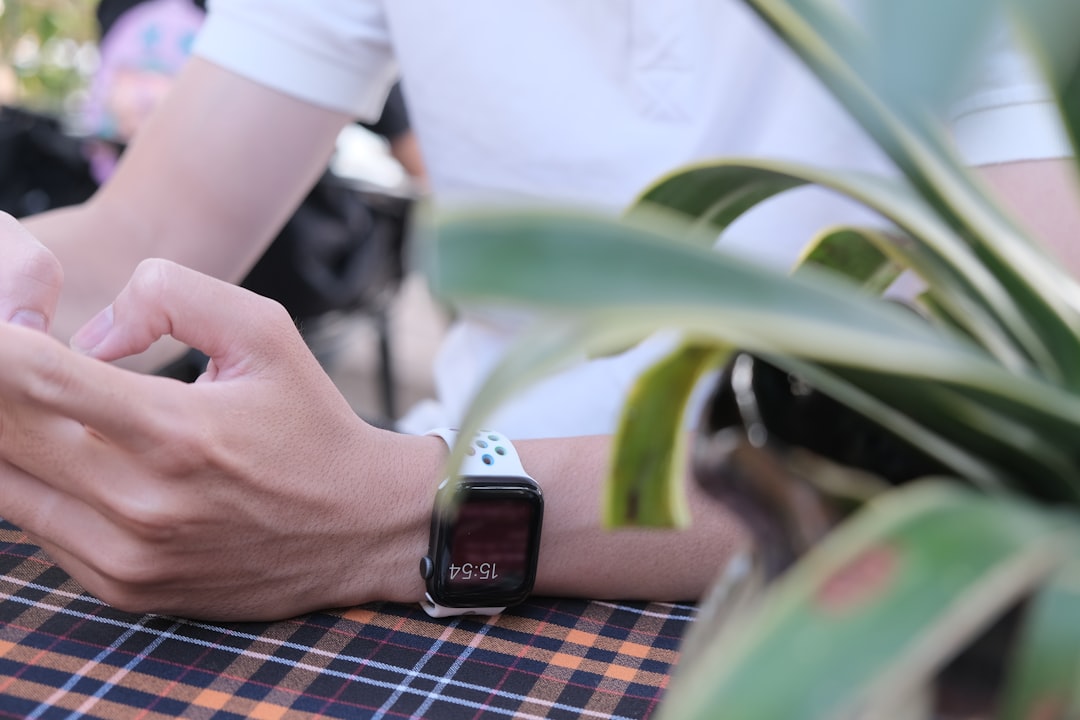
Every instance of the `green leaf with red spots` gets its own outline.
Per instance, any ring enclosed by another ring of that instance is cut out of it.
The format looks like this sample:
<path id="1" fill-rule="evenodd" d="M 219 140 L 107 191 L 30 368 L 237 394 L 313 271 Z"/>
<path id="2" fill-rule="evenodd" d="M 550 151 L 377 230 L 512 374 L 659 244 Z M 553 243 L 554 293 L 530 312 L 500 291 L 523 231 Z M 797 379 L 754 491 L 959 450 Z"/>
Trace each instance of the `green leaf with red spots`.
<path id="1" fill-rule="evenodd" d="M 1073 539 L 1058 518 L 1009 497 L 984 494 L 949 484 L 927 481 L 883 495 L 828 537 L 770 590 L 756 614 L 677 675 L 663 717 L 685 719 L 727 717 L 796 720 L 851 717 L 890 705 L 930 680 L 935 672 L 1015 602 L 1048 581 L 1073 551 Z"/>

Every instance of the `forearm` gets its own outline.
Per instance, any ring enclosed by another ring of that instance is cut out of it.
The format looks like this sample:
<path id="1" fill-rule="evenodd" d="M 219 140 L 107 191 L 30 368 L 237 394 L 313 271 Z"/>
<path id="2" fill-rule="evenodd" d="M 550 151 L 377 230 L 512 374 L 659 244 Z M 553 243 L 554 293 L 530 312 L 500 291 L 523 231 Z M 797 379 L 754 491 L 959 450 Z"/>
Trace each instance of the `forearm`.
<path id="1" fill-rule="evenodd" d="M 195 58 L 185 66 L 167 98 L 132 140 L 114 174 L 88 203 L 26 220 L 27 227 L 56 254 L 66 272 L 65 287 L 53 332 L 63 340 L 115 297 L 141 260 L 162 257 L 232 283 L 241 280 L 326 166 L 340 128 L 348 119 L 342 114 L 311 106 L 263 87 Z M 145 369 L 158 364 L 144 356 L 132 364 Z"/>
<path id="2" fill-rule="evenodd" d="M 594 598 L 657 600 L 692 600 L 701 596 L 724 564 L 738 549 L 745 546 L 746 537 L 738 520 L 717 503 L 706 497 L 692 478 L 683 479 L 692 512 L 692 523 L 685 529 L 629 529 L 607 530 L 601 526 L 601 500 L 610 460 L 611 438 L 599 436 L 516 442 L 526 469 L 534 476 L 545 492 L 546 513 L 536 591 L 541 594 Z"/>
<path id="3" fill-rule="evenodd" d="M 1002 203 L 1039 242 L 1076 277 L 1080 279 L 1080 188 L 1076 180 L 1073 160 L 1068 158 L 1004 163 L 979 167 L 978 172 L 988 184 Z"/>
<path id="4" fill-rule="evenodd" d="M 601 501 L 611 445 L 610 438 L 597 436 L 514 442 L 526 470 L 541 486 L 545 500 L 545 514 L 535 594 L 599 599 L 692 600 L 701 596 L 724 564 L 747 540 L 739 521 L 717 503 L 705 497 L 690 478 L 686 483 L 694 518 L 690 527 L 679 530 L 630 529 L 606 530 L 601 525 Z M 418 572 L 418 560 L 427 552 L 430 511 L 448 452 L 440 438 L 399 435 L 390 439 L 387 457 L 399 458 L 396 472 L 402 481 L 399 505 L 392 511 L 402 519 L 393 535 L 397 540 L 390 554 L 399 570 L 385 589 L 387 599 L 414 603 L 423 597 L 424 585 Z M 411 458 L 402 477 L 401 457 Z"/>

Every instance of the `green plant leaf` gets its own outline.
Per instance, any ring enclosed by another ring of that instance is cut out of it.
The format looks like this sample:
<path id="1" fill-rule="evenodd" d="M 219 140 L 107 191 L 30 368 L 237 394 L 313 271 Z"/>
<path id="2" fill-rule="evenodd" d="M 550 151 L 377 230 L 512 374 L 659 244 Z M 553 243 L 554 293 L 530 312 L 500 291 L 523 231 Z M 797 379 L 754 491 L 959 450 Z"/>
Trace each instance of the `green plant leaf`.
<path id="1" fill-rule="evenodd" d="M 805 248 L 796 266 L 796 272 L 802 267 L 818 267 L 838 273 L 873 295 L 882 295 L 911 264 L 892 259 L 897 255 L 891 250 L 899 245 L 898 239 L 878 229 L 868 228 L 842 227 L 822 233 Z"/>
<path id="2" fill-rule="evenodd" d="M 942 483 L 922 482 L 883 496 L 839 528 L 774 585 L 758 612 L 722 644 L 714 644 L 696 665 L 680 667 L 661 717 L 687 720 L 722 717 L 789 720 L 855 717 L 925 685 L 933 673 L 1014 602 L 1043 584 L 1067 560 L 1073 545 L 1060 520 L 1007 497 L 989 496 Z"/>
<path id="3" fill-rule="evenodd" d="M 1032 330 L 1024 346 L 1042 370 L 1051 378 L 1059 378 L 1070 388 L 1080 388 L 1080 285 L 1014 224 L 964 167 L 948 142 L 942 121 L 916 108 L 896 107 L 890 102 L 895 100 L 862 69 L 863 64 L 873 65 L 866 53 L 866 43 L 835 43 L 835 38 L 849 33 L 843 16 L 832 4 L 816 0 L 748 0 L 749 5 L 781 36 L 894 161 L 914 187 L 950 228 L 970 246 L 983 265 L 1022 309 Z M 1016 337 L 1024 338 L 1024 330 L 1004 315 L 1002 320 Z M 995 12 L 998 3 L 985 3 L 986 12 Z M 914 46 L 921 47 L 922 38 L 908 38 Z M 1031 336 L 1042 339 L 1033 345 Z M 1050 349 L 1039 347 L 1044 341 Z"/>
<path id="4" fill-rule="evenodd" d="M 733 158 L 687 166 L 653 184 L 640 195 L 635 206 L 640 209 L 627 214 L 631 220 L 644 211 L 653 220 L 661 214 L 654 207 L 689 218 L 695 224 L 693 234 L 704 234 L 699 226 L 708 225 L 718 234 L 750 207 L 750 200 L 757 202 L 793 188 L 811 184 L 829 188 L 876 211 L 906 235 L 919 240 L 908 247 L 897 246 L 893 252 L 935 289 L 936 299 L 967 332 L 1008 366 L 1020 372 L 1032 358 L 1049 377 L 1061 377 L 1058 362 L 1045 340 L 1036 333 L 1027 309 L 1012 296 L 964 241 L 903 182 L 854 172 L 830 171 L 794 163 L 770 160 Z M 749 197 L 738 189 L 745 184 L 755 189 Z M 734 204 L 727 197 L 731 194 L 744 201 Z"/>
<path id="5" fill-rule="evenodd" d="M 688 341 L 798 358 L 845 370 L 851 379 L 859 369 L 890 398 L 930 398 L 925 407 L 913 400 L 905 405 L 907 426 L 939 427 L 951 419 L 950 402 L 964 407 L 956 416 L 975 425 L 977 433 L 1015 447 L 1013 438 L 993 434 L 972 407 L 1009 408 L 1047 436 L 1047 444 L 1075 435 L 1080 425 L 1080 402 L 1034 376 L 1009 372 L 966 341 L 930 325 L 907 310 L 807 274 L 792 278 L 735 257 L 671 240 L 654 232 L 605 218 L 578 214 L 501 212 L 452 218 L 440 225 L 438 241 L 426 259 L 434 290 L 455 302 L 528 306 L 557 318 L 539 336 L 525 342 L 492 374 L 473 407 L 480 420 L 519 388 L 587 352 L 616 349 L 663 329 L 683 332 Z M 986 445 L 962 449 L 942 437 L 933 447 L 942 461 L 965 472 L 979 466 L 988 480 L 1012 474 L 974 458 L 987 450 Z M 1047 466 L 1035 460 L 1028 467 L 1045 474 Z M 1060 450 L 1046 446 L 1048 459 L 1060 456 Z M 952 436 L 963 437 L 970 429 L 959 426 Z M 1069 482 L 1068 478 L 1050 476 L 1049 483 Z"/>
<path id="6" fill-rule="evenodd" d="M 1055 502 L 1076 502 L 1080 497 L 1080 468 L 1071 447 L 1077 428 L 1071 423 L 1062 423 L 1041 414 L 1037 408 L 976 390 L 938 382 L 898 382 L 894 376 L 861 369 L 809 364 L 792 358 L 777 358 L 773 361 L 792 370 L 812 386 L 869 417 L 951 467 L 965 479 L 990 491 L 1008 486 L 1044 500 Z"/>
<path id="7" fill-rule="evenodd" d="M 1026 720 L 1030 718 L 1044 718 L 1048 720 L 1064 720 L 1080 716 L 1080 602 L 1080 568 L 1074 551 L 1072 561 L 1034 595 L 1026 611 L 1018 644 L 1013 654 L 1000 703 L 999 720 Z"/>
<path id="8" fill-rule="evenodd" d="M 1080 404 L 1037 377 L 1009 372 L 975 346 L 930 325 L 907 310 L 813 276 L 790 277 L 738 257 L 671 241 L 668 237 L 607 218 L 579 213 L 494 211 L 449 217 L 438 225 L 437 235 L 423 257 L 434 294 L 454 302 L 527 308 L 568 321 L 597 310 L 608 314 L 592 321 L 612 323 L 613 329 L 598 333 L 641 338 L 660 328 L 684 329 L 740 347 L 772 353 L 788 353 L 823 362 L 957 384 L 1015 400 L 1068 423 L 1080 422 Z"/>
<path id="9" fill-rule="evenodd" d="M 999 13 L 999 0 L 951 0 L 945 4 L 938 0 L 907 0 L 901 3 L 863 3 L 859 6 L 868 36 L 874 40 L 865 44 L 866 61 L 857 61 L 854 67 L 861 70 L 869 85 L 879 92 L 887 106 L 898 112 L 926 112 L 939 117 L 944 115 L 970 77 L 980 52 L 984 47 L 992 21 Z M 915 116 L 909 121 L 916 126 L 922 124 Z"/>
<path id="10" fill-rule="evenodd" d="M 804 267 L 818 267 L 834 271 L 854 282 L 870 294 L 881 295 L 888 291 L 906 269 L 933 267 L 936 261 L 921 247 L 908 237 L 870 227 L 840 227 L 822 232 L 804 250 L 795 267 L 795 272 Z M 972 318 L 980 315 L 981 309 L 975 308 L 970 296 L 947 282 L 918 290 L 912 299 L 925 315 L 954 332 L 964 335 L 975 341 L 969 328 Z M 936 271 L 928 271 L 924 276 L 933 277 Z M 966 308 L 957 318 L 958 308 Z M 949 312 L 945 307 L 952 307 L 954 312 Z M 938 296 L 944 296 L 944 301 L 939 301 Z"/>
<path id="11" fill-rule="evenodd" d="M 698 243 L 708 248 L 715 244 L 717 236 L 742 215 L 765 200 L 813 181 L 792 173 L 775 172 L 771 167 L 758 167 L 755 159 L 744 163 L 722 161 L 676 168 L 655 180 L 639 194 L 627 209 L 625 217 L 637 223 L 643 217 L 645 222 L 655 217 L 659 226 L 668 215 L 668 231 L 683 223 L 682 237 L 698 238 Z"/>
<path id="12" fill-rule="evenodd" d="M 687 431 L 683 418 L 693 389 L 704 373 L 716 367 L 723 354 L 716 346 L 688 344 L 659 361 L 639 377 L 626 400 L 616 435 L 603 504 L 604 525 L 610 528 L 630 526 L 649 527 L 686 527 L 690 519 L 684 487 Z"/>
<path id="13" fill-rule="evenodd" d="M 916 303 L 923 313 L 934 322 L 944 327 L 950 328 L 956 333 L 970 338 L 975 341 L 965 327 L 962 318 L 958 318 L 937 300 L 937 293 L 925 289 L 916 295 Z"/>

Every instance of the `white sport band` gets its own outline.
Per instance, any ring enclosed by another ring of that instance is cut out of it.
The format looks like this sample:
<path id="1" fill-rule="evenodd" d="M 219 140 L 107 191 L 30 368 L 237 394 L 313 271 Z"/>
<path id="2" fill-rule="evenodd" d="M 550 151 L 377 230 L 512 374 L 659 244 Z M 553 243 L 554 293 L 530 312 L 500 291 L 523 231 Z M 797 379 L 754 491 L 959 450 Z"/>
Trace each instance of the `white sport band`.
<path id="1" fill-rule="evenodd" d="M 467 449 L 459 474 L 477 476 L 528 476 L 523 467 L 517 452 L 510 440 L 498 432 L 487 430 L 477 431 Z M 436 428 L 425 434 L 441 437 L 452 451 L 458 439 L 458 430 L 451 428 Z"/>

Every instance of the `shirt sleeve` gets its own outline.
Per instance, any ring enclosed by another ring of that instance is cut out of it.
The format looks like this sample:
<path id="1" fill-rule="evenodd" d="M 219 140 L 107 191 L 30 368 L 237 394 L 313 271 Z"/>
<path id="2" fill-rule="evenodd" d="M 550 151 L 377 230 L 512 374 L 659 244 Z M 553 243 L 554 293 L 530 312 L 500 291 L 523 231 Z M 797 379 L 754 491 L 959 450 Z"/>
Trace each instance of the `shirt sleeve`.
<path id="1" fill-rule="evenodd" d="M 391 141 L 395 140 L 410 130 L 410 123 L 407 111 L 400 88 L 400 82 L 392 87 L 388 96 L 380 117 L 373 123 L 362 123 L 365 128 Z"/>
<path id="2" fill-rule="evenodd" d="M 381 3 L 376 0 L 326 0 L 298 2 L 294 0 L 209 0 L 207 18 L 192 49 L 194 54 L 254 81 L 307 102 L 350 114 L 362 120 L 372 121 L 378 118 L 397 73 Z"/>
<path id="3" fill-rule="evenodd" d="M 951 122 L 957 148 L 965 161 L 972 165 L 985 165 L 1013 161 L 1070 157 L 1072 149 L 1063 127 L 1060 113 L 1049 89 L 1043 81 L 1030 55 L 1003 22 L 994 31 L 988 43 L 986 55 L 966 93 L 952 109 Z"/>

